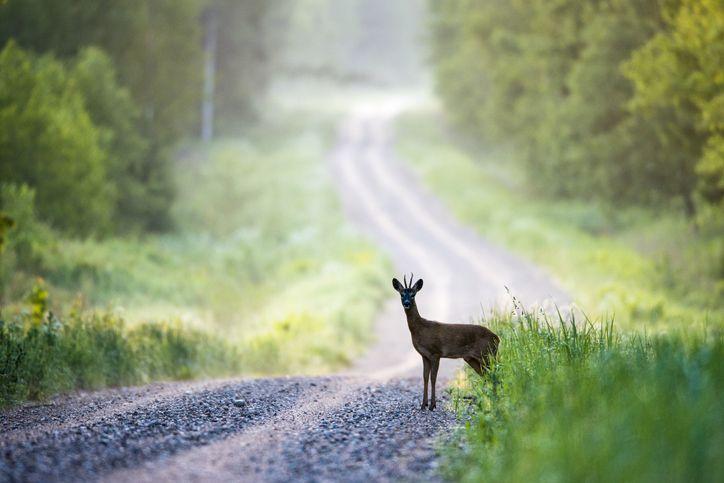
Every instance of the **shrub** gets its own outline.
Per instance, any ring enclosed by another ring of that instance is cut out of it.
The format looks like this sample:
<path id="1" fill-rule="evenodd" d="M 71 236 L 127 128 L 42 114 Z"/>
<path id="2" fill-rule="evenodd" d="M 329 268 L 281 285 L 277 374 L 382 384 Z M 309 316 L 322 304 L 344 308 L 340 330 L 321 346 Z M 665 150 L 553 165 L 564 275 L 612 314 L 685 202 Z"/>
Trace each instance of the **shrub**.
<path id="1" fill-rule="evenodd" d="M 239 373 L 240 367 L 237 350 L 226 341 L 199 331 L 185 327 L 179 322 L 143 323 L 128 328 L 123 319 L 115 315 L 106 313 L 84 313 L 76 309 L 64 317 L 58 317 L 48 310 L 47 292 L 41 281 L 32 290 L 28 300 L 28 308 L 7 320 L 0 319 L 0 407 L 23 400 L 41 398 L 57 392 L 78 388 L 89 389 L 138 383 L 164 378 L 186 379 L 209 375 L 225 375 Z"/>
<path id="2" fill-rule="evenodd" d="M 42 217 L 56 226 L 77 234 L 101 233 L 108 230 L 115 191 L 106 176 L 106 155 L 101 146 L 100 133 L 85 110 L 83 97 L 60 63 L 48 57 L 37 59 L 20 49 L 11 40 L 0 53 L 0 179 L 6 182 L 31 185 L 36 191 L 36 202 Z"/>
<path id="3" fill-rule="evenodd" d="M 38 221 L 35 210 L 35 191 L 24 185 L 18 186 L 10 184 L 0 183 L 0 209 L 14 222 L 8 230 L 5 241 L 5 249 L 0 252 L 0 301 L 10 299 L 10 285 L 12 277 L 17 271 L 21 267 L 38 275 L 43 275 L 53 254 L 54 244 L 51 230 L 45 225 Z"/>

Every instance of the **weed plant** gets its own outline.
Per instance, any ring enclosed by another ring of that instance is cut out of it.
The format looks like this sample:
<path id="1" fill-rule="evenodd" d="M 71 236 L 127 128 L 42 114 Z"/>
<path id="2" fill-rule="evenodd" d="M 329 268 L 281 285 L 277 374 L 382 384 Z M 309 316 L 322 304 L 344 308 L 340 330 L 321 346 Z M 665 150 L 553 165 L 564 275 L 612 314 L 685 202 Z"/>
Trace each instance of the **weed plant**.
<path id="1" fill-rule="evenodd" d="M 48 295 L 43 285 L 38 283 L 33 289 L 26 308 L 8 320 L 0 320 L 0 407 L 30 399 L 39 399 L 55 393 L 76 389 L 94 389 L 103 387 L 136 384 L 162 379 L 189 379 L 212 375 L 216 376 L 236 374 L 242 369 L 238 349 L 222 338 L 197 329 L 185 327 L 180 321 L 140 323 L 128 326 L 122 318 L 109 313 L 85 312 L 74 309 L 66 316 L 59 317 L 48 310 Z"/>

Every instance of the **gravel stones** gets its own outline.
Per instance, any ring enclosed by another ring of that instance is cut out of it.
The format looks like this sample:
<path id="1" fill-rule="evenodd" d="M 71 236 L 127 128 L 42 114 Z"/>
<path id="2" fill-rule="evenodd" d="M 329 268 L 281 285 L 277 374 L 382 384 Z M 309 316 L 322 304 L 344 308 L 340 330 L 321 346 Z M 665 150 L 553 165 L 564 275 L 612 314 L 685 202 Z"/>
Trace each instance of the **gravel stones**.
<path id="1" fill-rule="evenodd" d="M 124 395 L 120 390 L 67 398 L 57 404 L 10 409 L 0 415 L 0 481 L 70 481 L 103 479 L 145 481 L 174 478 L 212 480 L 222 477 L 250 477 L 264 481 L 360 481 L 364 480 L 435 479 L 435 443 L 456 423 L 453 415 L 441 409 L 433 412 L 419 410 L 420 381 L 401 379 L 382 384 L 351 377 L 333 377 L 260 379 L 192 386 L 167 384 Z"/>

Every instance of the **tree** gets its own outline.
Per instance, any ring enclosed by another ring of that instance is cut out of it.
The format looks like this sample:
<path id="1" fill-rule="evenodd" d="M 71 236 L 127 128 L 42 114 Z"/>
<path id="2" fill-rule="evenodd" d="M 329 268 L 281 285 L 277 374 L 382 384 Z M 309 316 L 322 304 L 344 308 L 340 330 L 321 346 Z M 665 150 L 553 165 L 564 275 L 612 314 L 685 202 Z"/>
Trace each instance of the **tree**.
<path id="1" fill-rule="evenodd" d="M 135 121 L 146 144 L 142 157 L 131 160 L 134 166 L 134 178 L 145 184 L 144 191 L 151 197 L 134 199 L 130 211 L 136 213 L 142 207 L 144 214 L 140 224 L 149 229 L 163 229 L 169 225 L 168 211 L 173 195 L 169 151 L 172 146 L 195 129 L 200 98 L 201 59 L 199 13 L 202 5 L 202 0 L 70 0 L 59 2 L 52 0 L 10 0 L 0 7 L 0 44 L 13 38 L 22 46 L 40 53 L 51 53 L 65 60 L 72 61 L 86 46 L 97 46 L 107 52 L 117 70 L 119 83 L 128 89 L 138 109 Z M 123 155 L 134 156 L 139 154 L 135 151 Z"/>
<path id="2" fill-rule="evenodd" d="M 465 132 L 484 142 L 513 144 L 528 172 L 531 185 L 540 192 L 553 196 L 595 198 L 614 204 L 631 203 L 668 204 L 682 200 L 688 214 L 695 212 L 695 189 L 716 204 L 724 194 L 721 153 L 724 95 L 721 61 L 724 56 L 722 4 L 716 1 L 674 0 L 520 0 L 479 2 L 468 0 L 432 2 L 432 54 L 438 90 L 453 121 Z"/>
<path id="3" fill-rule="evenodd" d="M 681 179 L 680 194 L 686 199 L 690 214 L 694 209 L 692 195 L 697 186 L 706 199 L 713 203 L 721 203 L 724 199 L 724 63 L 724 4 L 717 0 L 682 0 L 680 6 L 667 10 L 665 28 L 632 55 L 631 59 L 624 66 L 624 72 L 635 84 L 635 94 L 631 102 L 631 109 L 651 122 L 658 136 L 666 140 L 668 165 L 674 168 L 674 174 Z"/>
<path id="4" fill-rule="evenodd" d="M 92 121 L 99 130 L 101 146 L 106 153 L 107 176 L 114 185 L 116 190 L 115 206 L 113 219 L 115 231 L 127 231 L 135 228 L 144 229 L 156 212 L 164 212 L 165 206 L 159 206 L 151 187 L 147 183 L 144 177 L 144 162 L 148 157 L 149 143 L 141 134 L 140 113 L 128 90 L 118 84 L 116 72 L 110 58 L 98 48 L 90 47 L 82 50 L 71 64 L 69 74 L 78 87 L 83 97 L 85 107 Z"/>
<path id="5" fill-rule="evenodd" d="M 106 232 L 109 228 L 115 194 L 114 186 L 107 181 L 106 154 L 102 148 L 101 133 L 94 125 L 85 109 L 84 100 L 78 86 L 60 63 L 50 57 L 34 58 L 10 41 L 0 53 L 0 177 L 3 181 L 32 185 L 36 191 L 36 202 L 44 217 L 55 226 L 80 235 Z"/>

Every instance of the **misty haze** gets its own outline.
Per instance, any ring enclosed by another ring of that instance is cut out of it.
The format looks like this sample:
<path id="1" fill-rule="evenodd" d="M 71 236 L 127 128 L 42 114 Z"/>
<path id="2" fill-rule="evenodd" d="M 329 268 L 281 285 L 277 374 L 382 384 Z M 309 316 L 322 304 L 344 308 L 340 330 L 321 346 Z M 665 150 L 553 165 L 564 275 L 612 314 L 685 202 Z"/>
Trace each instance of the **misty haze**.
<path id="1" fill-rule="evenodd" d="M 0 481 L 724 481 L 724 73 L 724 7 L 719 0 L 512 0 L 0 0 Z"/>

